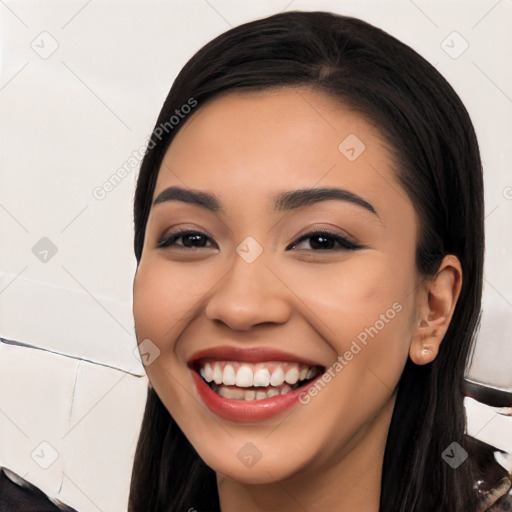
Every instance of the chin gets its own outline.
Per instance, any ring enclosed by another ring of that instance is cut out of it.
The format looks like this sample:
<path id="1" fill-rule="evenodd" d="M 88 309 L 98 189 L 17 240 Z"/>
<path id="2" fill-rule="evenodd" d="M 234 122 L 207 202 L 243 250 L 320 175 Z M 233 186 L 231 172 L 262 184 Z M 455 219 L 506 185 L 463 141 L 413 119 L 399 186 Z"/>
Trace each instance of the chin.
<path id="1" fill-rule="evenodd" d="M 288 447 L 284 447 L 280 442 L 273 443 L 266 440 L 267 432 L 260 437 L 254 436 L 251 442 L 246 434 L 242 438 L 235 436 L 226 444 L 217 444 L 213 447 L 198 446 L 196 450 L 203 461 L 221 478 L 225 476 L 240 483 L 258 485 L 269 484 L 285 480 L 304 471 L 311 467 L 311 462 L 315 459 L 314 455 L 306 454 L 303 449 L 298 450 L 296 441 Z M 289 439 L 295 437 L 290 435 Z"/>

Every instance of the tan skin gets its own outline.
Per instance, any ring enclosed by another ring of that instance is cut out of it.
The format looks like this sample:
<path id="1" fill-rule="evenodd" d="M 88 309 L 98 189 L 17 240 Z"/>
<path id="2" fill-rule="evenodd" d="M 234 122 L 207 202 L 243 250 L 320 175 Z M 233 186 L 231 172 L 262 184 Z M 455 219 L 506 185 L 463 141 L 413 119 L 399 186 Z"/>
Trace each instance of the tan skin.
<path id="1" fill-rule="evenodd" d="M 146 370 L 154 389 L 204 461 L 216 471 L 222 512 L 298 511 L 378 512 L 384 450 L 395 399 L 396 386 L 408 357 L 421 366 L 433 361 L 449 324 L 460 290 L 463 274 L 457 257 L 445 256 L 435 277 L 421 276 L 415 266 L 418 221 L 413 205 L 396 177 L 394 161 L 374 126 L 326 94 L 303 88 L 260 93 L 229 93 L 198 109 L 173 140 L 159 172 L 154 197 L 171 185 L 216 194 L 224 211 L 218 214 L 186 202 L 168 201 L 151 207 L 142 255 L 134 283 L 134 315 L 139 342 L 148 338 L 159 347 L 161 354 Z M 256 423 L 235 423 L 213 415 L 201 402 L 186 363 L 195 352 L 214 346 L 276 347 L 329 368 L 360 333 L 396 302 L 403 308 L 307 405 L 297 404 L 278 416 Z M 375 214 L 355 203 L 331 199 L 290 211 L 275 211 L 272 198 L 280 191 L 337 186 L 358 195 L 373 206 Z M 364 247 L 358 250 L 343 249 L 333 241 L 329 249 L 318 248 L 317 237 L 292 244 L 313 229 L 330 231 Z M 206 234 L 199 246 L 181 237 L 170 247 L 156 248 L 158 241 L 178 227 Z M 355 161 L 349 161 L 337 148 L 349 134 L 356 134 L 367 148 Z M 236 247 L 250 235 L 264 250 L 250 265 L 237 254 Z M 253 467 L 246 467 L 236 455 L 248 441 L 256 445 L 263 456 Z"/>

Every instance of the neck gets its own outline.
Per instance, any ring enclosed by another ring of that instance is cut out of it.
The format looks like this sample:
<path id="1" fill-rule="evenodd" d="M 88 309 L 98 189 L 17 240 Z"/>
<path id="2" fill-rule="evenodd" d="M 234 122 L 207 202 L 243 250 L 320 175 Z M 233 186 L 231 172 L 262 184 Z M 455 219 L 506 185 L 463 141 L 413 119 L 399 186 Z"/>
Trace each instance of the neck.
<path id="1" fill-rule="evenodd" d="M 328 464 L 312 467 L 283 480 L 262 484 L 247 484 L 238 482 L 226 476 L 217 475 L 221 512 L 230 512 L 294 512 L 305 510 L 312 512 L 325 512 L 325 510 L 335 510 L 339 512 L 379 512 L 382 470 L 385 446 L 394 405 L 394 397 L 384 407 L 372 423 L 365 425 L 352 440 L 349 448 L 345 447 L 338 452 L 333 454 Z"/>

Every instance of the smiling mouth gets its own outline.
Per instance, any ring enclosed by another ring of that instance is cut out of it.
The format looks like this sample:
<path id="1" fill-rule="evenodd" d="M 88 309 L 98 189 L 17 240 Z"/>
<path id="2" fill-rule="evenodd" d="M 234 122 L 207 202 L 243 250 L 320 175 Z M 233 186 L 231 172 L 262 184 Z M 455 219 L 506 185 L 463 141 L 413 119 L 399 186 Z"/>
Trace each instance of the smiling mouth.
<path id="1" fill-rule="evenodd" d="M 225 399 L 234 400 L 257 401 L 286 394 L 306 385 L 324 372 L 323 366 L 311 366 L 303 363 L 275 361 L 252 363 L 233 361 L 224 361 L 203 359 L 195 363 L 193 368 L 207 385 L 218 395 Z"/>

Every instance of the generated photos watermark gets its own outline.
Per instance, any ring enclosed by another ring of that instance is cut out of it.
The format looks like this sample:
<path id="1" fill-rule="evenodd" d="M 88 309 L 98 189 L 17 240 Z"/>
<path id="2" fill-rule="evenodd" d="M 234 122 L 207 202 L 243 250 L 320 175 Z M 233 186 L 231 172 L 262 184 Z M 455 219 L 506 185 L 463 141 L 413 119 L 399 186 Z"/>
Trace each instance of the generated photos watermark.
<path id="1" fill-rule="evenodd" d="M 170 117 L 168 121 L 159 124 L 147 138 L 145 143 L 135 150 L 131 154 L 124 163 L 101 184 L 93 188 L 92 194 L 95 199 L 101 201 L 111 192 L 129 175 L 138 168 L 142 160 L 149 150 L 153 149 L 157 143 L 154 139 L 162 140 L 164 133 L 168 134 L 180 124 L 198 103 L 192 96 L 189 100 L 178 109 L 175 109 L 174 114 Z"/>
<path id="2" fill-rule="evenodd" d="M 317 396 L 333 378 L 343 370 L 354 358 L 358 354 L 368 345 L 369 339 L 372 339 L 390 323 L 403 308 L 402 303 L 396 302 L 385 313 L 381 314 L 374 324 L 362 330 L 352 342 L 349 349 L 342 354 L 344 355 L 338 355 L 337 359 L 317 380 L 314 385 L 309 387 L 299 395 L 299 402 L 305 405 L 310 403 L 311 399 Z"/>

